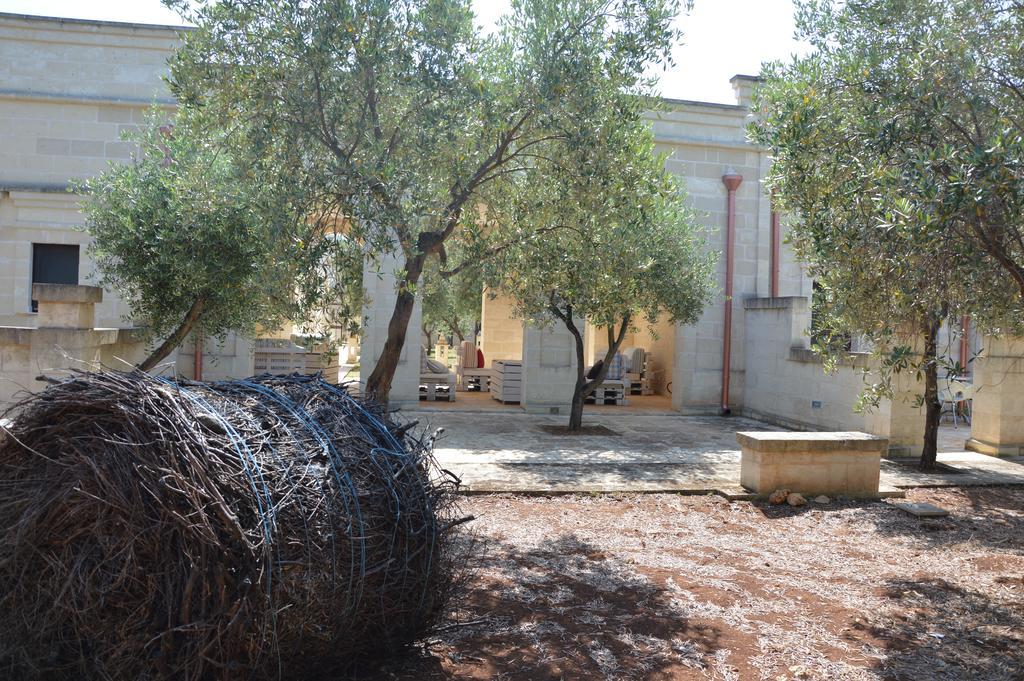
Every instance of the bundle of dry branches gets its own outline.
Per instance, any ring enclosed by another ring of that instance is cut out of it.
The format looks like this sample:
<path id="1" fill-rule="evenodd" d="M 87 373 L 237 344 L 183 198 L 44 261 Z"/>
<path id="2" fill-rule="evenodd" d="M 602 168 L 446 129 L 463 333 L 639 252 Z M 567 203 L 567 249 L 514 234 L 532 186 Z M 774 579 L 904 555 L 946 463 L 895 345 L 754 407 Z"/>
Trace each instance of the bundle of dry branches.
<path id="1" fill-rule="evenodd" d="M 432 438 L 417 437 L 390 421 L 383 411 L 314 376 L 271 377 L 207 384 L 168 381 L 139 373 L 78 373 L 17 405 L 7 415 L 13 422 L 0 436 L 0 678 L 203 679 L 320 678 L 365 656 L 393 653 L 430 633 L 450 596 L 463 562 L 456 535 L 462 524 L 454 500 L 458 482 L 437 470 L 432 457 Z"/>

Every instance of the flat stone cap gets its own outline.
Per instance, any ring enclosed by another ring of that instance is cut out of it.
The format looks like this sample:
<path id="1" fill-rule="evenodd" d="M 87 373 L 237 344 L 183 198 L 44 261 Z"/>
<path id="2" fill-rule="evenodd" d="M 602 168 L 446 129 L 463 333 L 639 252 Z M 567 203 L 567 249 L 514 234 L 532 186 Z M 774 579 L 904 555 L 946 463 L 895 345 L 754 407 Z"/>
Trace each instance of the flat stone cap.
<path id="1" fill-rule="evenodd" d="M 778 452 L 794 451 L 801 452 L 810 449 L 818 451 L 843 451 L 886 452 L 889 439 L 855 431 L 823 432 L 788 432 L 766 431 L 736 432 L 737 441 L 740 445 L 757 451 Z"/>
<path id="2" fill-rule="evenodd" d="M 32 287 L 32 298 L 41 302 L 68 303 L 102 303 L 103 288 L 94 286 L 63 284 L 35 283 Z"/>

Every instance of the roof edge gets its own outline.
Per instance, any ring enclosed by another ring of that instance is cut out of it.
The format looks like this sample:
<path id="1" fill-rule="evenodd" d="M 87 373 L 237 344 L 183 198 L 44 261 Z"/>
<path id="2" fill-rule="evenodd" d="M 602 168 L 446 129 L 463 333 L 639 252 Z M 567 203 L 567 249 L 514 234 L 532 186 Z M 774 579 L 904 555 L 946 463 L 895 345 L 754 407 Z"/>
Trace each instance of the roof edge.
<path id="1" fill-rule="evenodd" d="M 4 12 L 0 12 L 0 20 L 40 21 L 61 24 L 108 27 L 123 29 L 134 29 L 160 31 L 188 32 L 195 30 L 194 26 L 184 25 L 152 24 L 137 22 L 126 22 L 110 20 L 89 19 L 54 16 Z"/>

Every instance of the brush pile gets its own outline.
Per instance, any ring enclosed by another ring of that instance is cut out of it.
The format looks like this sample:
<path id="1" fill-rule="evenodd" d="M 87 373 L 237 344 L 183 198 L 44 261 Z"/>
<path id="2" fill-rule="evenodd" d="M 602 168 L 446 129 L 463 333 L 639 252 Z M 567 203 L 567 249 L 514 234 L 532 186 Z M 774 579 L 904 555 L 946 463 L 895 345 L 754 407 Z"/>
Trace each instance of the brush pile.
<path id="1" fill-rule="evenodd" d="M 457 581 L 465 543 L 456 536 L 463 525 L 454 502 L 458 481 L 438 470 L 432 457 L 432 438 L 419 438 L 392 423 L 383 411 L 316 377 L 294 375 L 205 384 L 169 381 L 139 373 L 80 373 L 27 399 L 7 413 L 11 421 L 0 437 L 0 678 L 98 679 L 325 679 L 364 658 L 396 653 L 432 632 Z"/>

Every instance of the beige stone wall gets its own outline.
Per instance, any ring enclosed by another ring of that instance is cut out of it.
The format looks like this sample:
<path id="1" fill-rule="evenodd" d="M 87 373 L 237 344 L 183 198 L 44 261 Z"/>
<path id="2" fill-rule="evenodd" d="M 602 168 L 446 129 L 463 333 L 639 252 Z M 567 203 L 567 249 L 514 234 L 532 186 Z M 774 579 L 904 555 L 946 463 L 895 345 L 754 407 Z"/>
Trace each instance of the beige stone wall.
<path id="1" fill-rule="evenodd" d="M 992 455 L 1019 455 L 1024 453 L 1024 338 L 1014 337 L 984 337 L 983 342 L 984 348 L 977 362 L 974 378 L 973 418 L 971 426 L 971 438 L 967 445 L 969 449 Z"/>
<path id="2" fill-rule="evenodd" d="M 166 62 L 179 38 L 174 28 L 83 21 L 31 18 L 0 14 L 0 324 L 35 326 L 35 317 L 30 311 L 31 243 L 80 244 L 80 283 L 94 283 L 91 264 L 85 254 L 89 237 L 77 229 L 83 224 L 76 197 L 66 192 L 69 182 L 94 175 L 107 167 L 108 163 L 129 161 L 131 149 L 121 138 L 121 132 L 142 123 L 144 112 L 152 105 L 172 106 L 162 77 L 167 71 Z M 109 291 L 97 309 L 97 323 L 103 326 L 125 326 L 129 309 Z"/>
<path id="3" fill-rule="evenodd" d="M 491 291 L 485 291 L 483 297 L 479 346 L 485 357 L 485 366 L 490 367 L 493 360 L 500 359 L 508 359 L 519 360 L 523 358 L 524 329 L 522 320 L 515 318 L 512 312 L 512 300 L 507 296 L 498 292 L 494 298 Z"/>
<path id="4" fill-rule="evenodd" d="M 895 454 L 919 455 L 923 441 L 924 413 L 914 406 L 914 398 L 922 387 L 906 376 L 897 380 L 897 399 L 883 402 L 878 409 L 866 414 L 855 414 L 854 407 L 858 395 L 864 386 L 863 368 L 869 359 L 865 356 L 854 359 L 831 374 L 825 374 L 822 363 L 810 352 L 806 330 L 810 321 L 809 300 L 801 297 L 751 299 L 746 302 L 747 333 L 743 349 L 747 368 L 745 401 L 741 413 L 792 428 L 812 430 L 861 431 L 888 438 Z"/>

